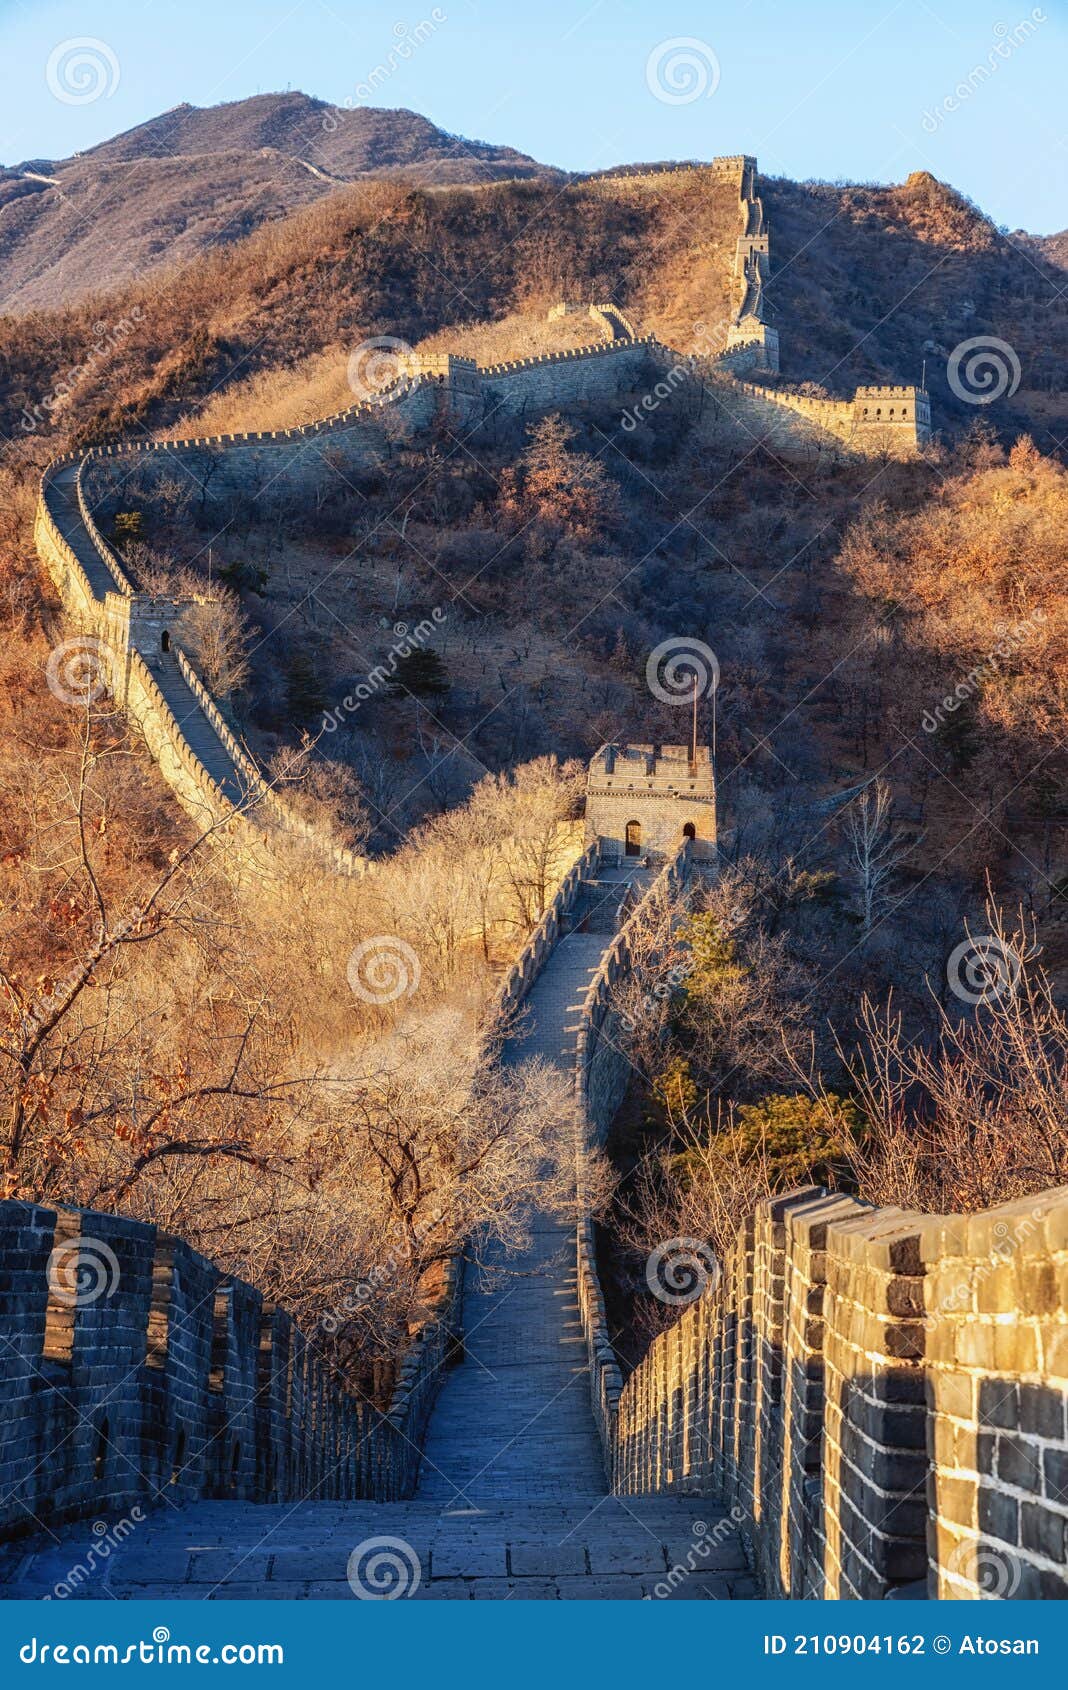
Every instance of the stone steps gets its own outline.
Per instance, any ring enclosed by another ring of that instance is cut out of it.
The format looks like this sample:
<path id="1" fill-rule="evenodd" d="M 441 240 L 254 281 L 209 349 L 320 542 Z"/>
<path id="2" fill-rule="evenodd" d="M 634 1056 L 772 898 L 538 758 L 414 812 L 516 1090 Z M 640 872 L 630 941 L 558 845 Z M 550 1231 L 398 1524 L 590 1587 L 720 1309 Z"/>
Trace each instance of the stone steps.
<path id="1" fill-rule="evenodd" d="M 4 1596 L 72 1596 L 78 1599 L 353 1599 L 358 1595 L 414 1597 L 419 1600 L 731 1600 L 757 1596 L 737 1522 L 714 1500 L 671 1495 L 610 1496 L 590 1398 L 591 1382 L 577 1298 L 575 1231 L 544 1214 L 530 1213 L 526 1246 L 510 1251 L 493 1239 L 467 1269 L 463 1310 L 464 1358 L 445 1377 L 425 1441 L 416 1497 L 397 1504 L 305 1500 L 292 1504 L 203 1501 L 176 1508 L 166 1500 L 136 1524 L 110 1519 L 80 1525 L 6 1550 L 0 1562 Z M 528 1027 L 508 1043 L 502 1059 L 511 1064 L 536 1054 L 571 1076 L 582 1003 L 610 939 L 606 934 L 583 932 L 560 939 L 528 996 Z M 650 878 L 623 865 L 600 871 L 598 882 L 617 909 L 627 880 Z M 119 1536 L 108 1556 L 100 1557 L 101 1539 Z"/>
<path id="2" fill-rule="evenodd" d="M 100 1538 L 85 1522 L 45 1548 L 12 1546 L 5 1553 L 3 1596 L 13 1598 L 60 1594 L 80 1599 L 354 1599 L 349 1577 L 350 1558 L 357 1552 L 352 1576 L 364 1590 L 372 1556 L 384 1554 L 415 1599 L 741 1599 L 756 1595 L 737 1528 L 717 1505 L 685 1497 L 616 1498 L 573 1491 L 567 1502 L 531 1504 L 518 1500 L 460 1509 L 422 1500 L 385 1506 L 364 1502 L 273 1505 L 207 1503 L 155 1510 L 101 1559 Z"/>

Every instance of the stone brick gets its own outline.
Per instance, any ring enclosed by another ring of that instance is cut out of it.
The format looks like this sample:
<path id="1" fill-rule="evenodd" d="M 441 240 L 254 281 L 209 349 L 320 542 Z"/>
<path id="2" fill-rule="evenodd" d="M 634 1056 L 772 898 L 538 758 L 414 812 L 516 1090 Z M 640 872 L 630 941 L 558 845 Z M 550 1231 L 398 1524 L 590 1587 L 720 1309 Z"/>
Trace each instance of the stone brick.
<path id="1" fill-rule="evenodd" d="M 978 1495 L 978 1523 L 980 1531 L 1005 1543 L 1014 1544 L 1019 1541 L 1019 1504 L 1016 1498 L 1005 1492 L 981 1485 Z"/>
<path id="2" fill-rule="evenodd" d="M 1024 1502 L 1021 1507 L 1021 1540 L 1022 1546 L 1062 1565 L 1068 1560 L 1068 1515 L 1058 1513 L 1041 1503 Z"/>

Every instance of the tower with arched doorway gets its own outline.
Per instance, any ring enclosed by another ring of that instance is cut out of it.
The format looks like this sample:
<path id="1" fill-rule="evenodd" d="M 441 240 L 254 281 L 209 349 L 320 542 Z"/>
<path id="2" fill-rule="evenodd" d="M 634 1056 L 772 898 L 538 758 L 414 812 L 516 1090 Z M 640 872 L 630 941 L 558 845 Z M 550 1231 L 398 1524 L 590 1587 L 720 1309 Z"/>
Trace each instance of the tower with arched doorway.
<path id="1" fill-rule="evenodd" d="M 605 744 L 591 760 L 587 784 L 585 830 L 587 843 L 597 842 L 605 860 L 663 858 L 673 853 L 684 838 L 692 839 L 695 857 L 712 861 L 716 852 L 716 809 L 714 772 L 708 746 L 698 746 L 695 759 L 689 746 L 640 744 L 630 745 Z"/>

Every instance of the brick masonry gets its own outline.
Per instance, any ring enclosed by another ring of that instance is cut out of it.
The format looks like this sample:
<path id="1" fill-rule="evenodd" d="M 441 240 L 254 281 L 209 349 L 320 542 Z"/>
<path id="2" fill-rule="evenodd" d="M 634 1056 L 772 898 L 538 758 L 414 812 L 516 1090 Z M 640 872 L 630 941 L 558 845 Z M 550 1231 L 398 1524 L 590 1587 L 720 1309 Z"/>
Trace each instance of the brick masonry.
<path id="1" fill-rule="evenodd" d="M 295 1498 L 396 1500 L 414 1491 L 421 1444 L 446 1353 L 460 1319 L 461 1275 L 451 1266 L 437 1314 L 416 1333 L 401 1363 L 387 1412 L 350 1393 L 285 1312 L 268 1306 L 249 1284 L 223 1275 L 204 1257 L 150 1225 L 115 1215 L 4 1201 L 0 1216 L 0 1537 L 13 1537 L 69 1518 L 118 1510 L 135 1501 L 171 1503 L 205 1497 L 270 1503 Z"/>
<path id="2" fill-rule="evenodd" d="M 968 1217 L 933 1217 L 875 1208 L 812 1188 L 766 1201 L 741 1228 L 716 1280 L 654 1344 L 601 1421 L 616 1488 L 623 1494 L 663 1490 L 719 1497 L 743 1508 L 766 1595 L 783 1597 L 876 1598 L 907 1594 L 947 1598 L 1068 1597 L 1068 1187 Z"/>

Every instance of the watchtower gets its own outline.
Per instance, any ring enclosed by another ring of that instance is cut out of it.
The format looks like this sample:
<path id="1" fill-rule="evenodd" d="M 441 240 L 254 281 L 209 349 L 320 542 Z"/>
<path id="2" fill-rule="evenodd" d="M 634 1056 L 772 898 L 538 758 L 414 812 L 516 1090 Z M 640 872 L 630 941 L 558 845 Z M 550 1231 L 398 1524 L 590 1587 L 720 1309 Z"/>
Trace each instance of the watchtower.
<path id="1" fill-rule="evenodd" d="M 695 757 L 690 746 L 641 744 L 625 745 L 605 744 L 591 760 L 588 777 L 585 818 L 586 844 L 596 842 L 605 860 L 620 861 L 627 857 L 665 857 L 674 852 L 685 837 L 694 841 L 693 853 L 698 860 L 714 860 L 716 853 L 716 807 L 714 769 L 708 746 L 697 746 Z"/>

